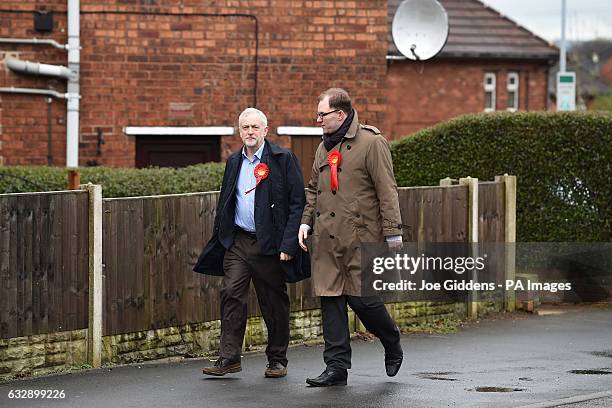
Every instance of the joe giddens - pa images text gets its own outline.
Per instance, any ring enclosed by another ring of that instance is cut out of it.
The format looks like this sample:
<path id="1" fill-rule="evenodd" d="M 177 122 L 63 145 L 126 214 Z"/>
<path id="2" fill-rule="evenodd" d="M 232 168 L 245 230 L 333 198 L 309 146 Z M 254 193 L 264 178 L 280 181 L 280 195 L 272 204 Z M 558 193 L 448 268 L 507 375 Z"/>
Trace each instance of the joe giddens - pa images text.
<path id="1" fill-rule="evenodd" d="M 446 280 L 442 282 L 428 282 L 422 279 L 420 285 L 415 282 L 403 279 L 397 282 L 385 282 L 381 279 L 373 281 L 373 288 L 377 291 L 416 291 L 414 290 L 436 291 L 444 289 L 450 291 L 471 291 L 475 290 L 484 291 L 492 291 L 498 288 L 505 287 L 506 290 L 549 291 L 553 293 L 560 291 L 566 291 L 571 290 L 571 283 L 567 282 L 532 282 L 527 279 L 526 284 L 522 281 L 506 280 L 505 284 L 497 284 L 493 282 L 478 282 L 468 281 Z"/>
<path id="2" fill-rule="evenodd" d="M 505 283 L 487 282 L 476 282 L 451 279 L 441 282 L 429 282 L 422 279 L 419 286 L 416 282 L 405 279 L 395 282 L 385 282 L 381 278 L 373 281 L 373 289 L 377 291 L 413 291 L 417 290 L 434 291 L 442 290 L 457 291 L 491 291 L 501 288 L 509 290 L 547 291 L 552 292 L 571 290 L 571 282 L 533 282 L 529 280 L 505 280 Z M 450 257 L 414 257 L 396 254 L 396 257 L 376 257 L 373 261 L 373 273 L 380 276 L 384 271 L 395 270 L 409 271 L 412 276 L 419 270 L 431 270 L 430 265 L 436 265 L 439 270 L 451 270 L 461 276 L 467 270 L 474 269 L 478 271 L 484 270 L 486 255 L 477 258 L 463 257 L 454 258 Z"/>

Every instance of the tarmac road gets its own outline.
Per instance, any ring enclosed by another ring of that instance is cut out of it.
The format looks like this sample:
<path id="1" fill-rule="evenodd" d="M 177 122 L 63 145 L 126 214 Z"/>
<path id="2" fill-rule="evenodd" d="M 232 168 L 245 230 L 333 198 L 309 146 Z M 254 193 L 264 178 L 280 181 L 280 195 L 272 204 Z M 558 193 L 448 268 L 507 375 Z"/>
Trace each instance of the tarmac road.
<path id="1" fill-rule="evenodd" d="M 519 407 L 530 405 L 540 408 L 558 406 L 579 408 L 596 407 L 612 407 L 612 305 L 595 307 L 579 307 L 564 309 L 563 313 L 540 316 L 518 315 L 514 318 L 486 319 L 465 328 L 457 334 L 440 335 L 412 334 L 401 337 L 405 353 L 404 363 L 397 377 L 388 378 L 384 371 L 382 346 L 377 342 L 353 340 L 353 368 L 349 372 L 349 382 L 347 387 L 311 388 L 306 386 L 304 378 L 316 376 L 323 370 L 322 346 L 299 346 L 289 350 L 289 375 L 280 379 L 267 379 L 263 376 L 266 360 L 262 354 L 245 354 L 242 372 L 217 378 L 202 376 L 201 369 L 209 360 L 191 359 L 88 370 L 76 373 L 21 380 L 0 384 L 0 407 L 182 407 L 453 407 Z M 9 390 L 64 389 L 66 399 L 8 399 Z"/>

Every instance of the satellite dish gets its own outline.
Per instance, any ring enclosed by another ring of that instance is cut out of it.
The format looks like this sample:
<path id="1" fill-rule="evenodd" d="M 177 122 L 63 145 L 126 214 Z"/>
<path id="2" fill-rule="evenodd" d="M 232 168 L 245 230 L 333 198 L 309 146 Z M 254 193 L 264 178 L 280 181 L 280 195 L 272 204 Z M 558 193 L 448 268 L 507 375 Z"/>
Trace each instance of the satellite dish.
<path id="1" fill-rule="evenodd" d="M 392 22 L 392 36 L 395 44 L 399 51 L 408 59 L 420 61 L 431 59 L 441 51 L 448 39 L 448 16 L 442 5 L 436 0 L 404 0 L 398 7 Z"/>

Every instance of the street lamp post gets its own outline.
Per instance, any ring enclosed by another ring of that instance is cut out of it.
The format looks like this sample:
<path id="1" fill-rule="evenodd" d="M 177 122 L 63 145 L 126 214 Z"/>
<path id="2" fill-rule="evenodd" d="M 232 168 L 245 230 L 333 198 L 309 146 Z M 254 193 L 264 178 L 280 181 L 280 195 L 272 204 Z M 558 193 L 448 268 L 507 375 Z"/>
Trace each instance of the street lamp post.
<path id="1" fill-rule="evenodd" d="M 562 0 L 561 17 L 561 33 L 560 56 L 560 73 L 566 73 L 566 40 L 565 36 L 566 22 L 566 0 Z"/>

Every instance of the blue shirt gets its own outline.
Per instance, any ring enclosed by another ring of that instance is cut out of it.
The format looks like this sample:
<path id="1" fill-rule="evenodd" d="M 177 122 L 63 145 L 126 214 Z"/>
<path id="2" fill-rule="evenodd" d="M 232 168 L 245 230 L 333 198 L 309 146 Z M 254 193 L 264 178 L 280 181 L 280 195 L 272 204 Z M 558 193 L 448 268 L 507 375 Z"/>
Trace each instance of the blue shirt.
<path id="1" fill-rule="evenodd" d="M 265 144 L 263 142 L 261 146 L 254 155 L 252 162 L 246 155 L 246 147 L 243 147 L 242 154 L 243 160 L 237 182 L 236 193 L 236 199 L 235 224 L 246 231 L 253 232 L 256 230 L 254 216 L 255 194 L 256 190 L 251 191 L 248 195 L 244 192 L 256 186 L 256 178 L 254 174 L 255 166 L 259 163 Z"/>

